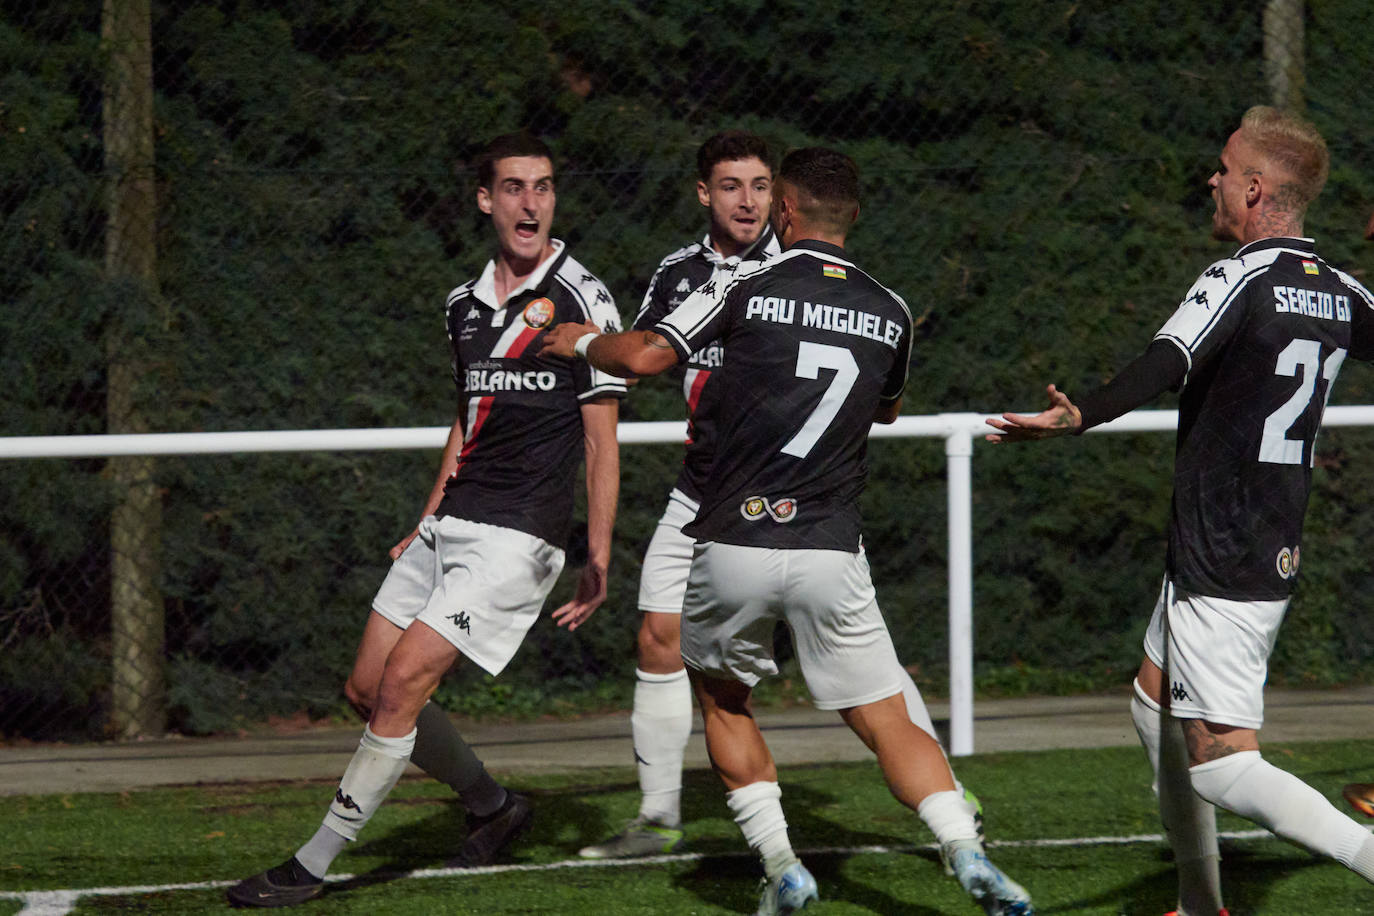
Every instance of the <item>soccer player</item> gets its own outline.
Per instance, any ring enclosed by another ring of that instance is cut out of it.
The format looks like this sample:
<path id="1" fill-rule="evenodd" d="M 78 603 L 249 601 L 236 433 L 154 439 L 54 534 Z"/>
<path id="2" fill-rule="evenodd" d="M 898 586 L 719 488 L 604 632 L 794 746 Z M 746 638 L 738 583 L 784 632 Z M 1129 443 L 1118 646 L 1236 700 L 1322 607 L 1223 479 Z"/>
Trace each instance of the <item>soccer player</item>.
<path id="1" fill-rule="evenodd" d="M 458 860 L 465 865 L 486 864 L 530 824 L 528 801 L 493 781 L 442 710 L 427 701 L 445 672 L 464 658 L 496 676 L 513 657 L 562 569 L 573 507 L 575 471 L 585 455 L 588 498 L 588 557 L 572 600 L 552 613 L 555 623 L 575 630 L 603 603 L 619 480 L 616 420 L 625 384 L 580 362 L 541 354 L 538 340 L 560 321 L 588 322 L 612 332 L 620 322 L 607 289 L 569 254 L 562 242 L 549 237 L 556 201 L 552 155 L 541 141 L 523 132 L 492 139 L 479 160 L 477 204 L 491 219 L 498 249 L 480 277 L 454 289 L 447 298 L 447 326 L 460 407 L 441 459 L 439 472 L 417 528 L 390 551 L 395 562 L 376 595 L 345 693 L 368 723 L 319 831 L 289 860 L 229 889 L 231 903 L 253 906 L 291 906 L 320 894 L 324 875 L 339 852 L 361 830 L 411 761 L 456 789 L 468 813 L 469 831 Z"/>
<path id="2" fill-rule="evenodd" d="M 895 798 L 917 812 L 939 839 L 962 885 L 991 914 L 1032 913 L 1029 896 L 986 859 L 973 817 L 938 743 L 909 717 L 894 649 L 875 597 L 862 544 L 857 501 L 864 485 L 867 436 L 872 422 L 892 422 L 898 415 L 911 345 L 911 319 L 905 303 L 850 261 L 842 246 L 858 210 L 858 174 L 851 159 L 833 150 L 810 148 L 790 152 L 781 166 L 772 201 L 772 224 L 786 248 L 781 255 L 748 268 L 721 271 L 649 331 L 605 335 L 589 324 L 559 327 L 547 339 L 548 352 L 581 355 L 598 368 L 619 376 L 655 375 L 686 359 L 711 339 L 723 339 L 728 358 L 713 380 L 716 450 L 696 519 L 683 530 L 696 541 L 682 616 L 682 654 L 704 717 L 709 757 L 728 790 L 727 801 L 749 845 L 759 854 L 766 874 L 758 914 L 793 913 L 817 897 L 817 883 L 792 850 L 781 805 L 776 767 L 749 707 L 753 684 L 778 671 L 770 653 L 774 623 L 781 618 L 790 626 L 804 677 L 817 707 L 836 710 L 876 756 Z"/>
<path id="3" fill-rule="evenodd" d="M 1145 656 L 1135 680 L 1131 713 L 1154 770 L 1161 816 L 1178 864 L 1180 914 L 1199 916 L 1223 912 L 1213 805 L 1233 811 L 1287 839 L 1334 858 L 1374 882 L 1374 837 L 1306 784 L 1261 757 L 1258 740 L 1268 659 L 1301 565 L 1300 534 L 1311 484 L 1312 450 L 1327 399 L 1344 358 L 1374 359 L 1374 297 L 1353 278 L 1323 261 L 1303 233 L 1304 212 L 1325 183 L 1329 162 L 1325 141 L 1309 123 L 1263 105 L 1249 110 L 1226 143 L 1209 184 L 1215 205 L 1213 238 L 1241 243 L 1236 253 L 1207 267 L 1145 352 L 1108 384 L 1075 402 L 1050 385 L 1050 407 L 1038 415 L 992 418 L 991 441 L 1020 441 L 1081 432 L 1138 408 L 1167 389 L 1181 389 L 1172 510 L 1164 584 L 1145 637 Z"/>
<path id="4" fill-rule="evenodd" d="M 610 858 L 672 852 L 681 842 L 681 778 L 684 755 L 692 724 L 691 691 L 680 653 L 680 616 L 694 541 L 680 530 L 696 515 L 711 457 L 711 411 L 698 409 L 712 373 L 723 364 L 724 350 L 720 340 L 712 340 L 692 354 L 684 364 L 681 383 L 688 414 L 689 434 L 682 468 L 643 559 L 638 602 L 642 617 L 637 639 L 637 662 L 631 729 L 641 794 L 639 813 L 618 836 L 580 850 L 584 858 Z M 720 265 L 747 265 L 779 254 L 780 248 L 768 222 L 773 177 L 768 143 L 757 135 L 734 129 L 713 135 L 698 148 L 696 195 L 710 217 L 707 236 L 664 257 L 653 274 L 632 329 L 649 330 L 709 279 Z"/>

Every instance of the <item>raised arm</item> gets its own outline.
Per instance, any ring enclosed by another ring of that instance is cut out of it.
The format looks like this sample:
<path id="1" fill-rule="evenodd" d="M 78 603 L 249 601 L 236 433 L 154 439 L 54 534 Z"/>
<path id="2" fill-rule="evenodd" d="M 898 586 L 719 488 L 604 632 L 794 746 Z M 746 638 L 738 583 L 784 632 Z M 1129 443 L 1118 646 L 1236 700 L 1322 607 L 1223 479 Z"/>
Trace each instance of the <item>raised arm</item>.
<path id="1" fill-rule="evenodd" d="M 580 408 L 583 423 L 588 507 L 588 557 L 579 579 L 573 599 L 553 612 L 552 616 L 556 624 L 575 631 L 606 599 L 612 532 L 616 513 L 619 483 L 619 464 L 617 435 L 618 399 L 605 398 L 584 403 Z"/>

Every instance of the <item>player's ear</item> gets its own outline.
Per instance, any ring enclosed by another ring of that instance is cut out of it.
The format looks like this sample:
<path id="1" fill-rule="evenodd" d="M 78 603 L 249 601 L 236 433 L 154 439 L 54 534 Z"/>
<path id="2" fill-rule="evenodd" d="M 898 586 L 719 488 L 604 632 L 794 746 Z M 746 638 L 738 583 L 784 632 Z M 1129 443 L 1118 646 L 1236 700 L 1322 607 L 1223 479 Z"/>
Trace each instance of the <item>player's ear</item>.
<path id="1" fill-rule="evenodd" d="M 710 207 L 710 189 L 705 181 L 699 180 L 696 185 L 699 203 L 705 207 Z"/>
<path id="2" fill-rule="evenodd" d="M 476 199 L 479 210 L 485 214 L 490 215 L 492 212 L 492 200 L 490 192 L 487 188 L 479 186 L 477 190 Z"/>

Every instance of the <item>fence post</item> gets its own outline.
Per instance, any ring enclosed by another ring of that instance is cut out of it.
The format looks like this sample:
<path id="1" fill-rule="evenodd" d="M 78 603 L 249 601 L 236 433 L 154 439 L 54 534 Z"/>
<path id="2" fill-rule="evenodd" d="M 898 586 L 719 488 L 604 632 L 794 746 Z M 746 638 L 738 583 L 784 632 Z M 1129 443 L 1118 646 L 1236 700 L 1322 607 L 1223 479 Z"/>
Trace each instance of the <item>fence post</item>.
<path id="1" fill-rule="evenodd" d="M 151 19 L 150 0 L 104 0 L 101 33 L 108 55 L 104 86 L 103 135 L 108 188 L 105 264 L 107 282 L 118 289 L 125 304 L 110 321 L 107 333 L 107 425 L 110 433 L 146 433 L 147 417 L 137 389 L 149 368 L 141 354 L 138 327 L 158 292 L 156 257 L 156 200 L 154 166 Z M 112 691 L 111 730 L 120 737 L 159 735 L 165 731 L 164 616 L 160 587 L 162 500 L 155 477 L 155 459 L 145 455 L 112 458 L 109 467 L 115 503 L 110 520 Z"/>
<path id="2" fill-rule="evenodd" d="M 947 516 L 949 567 L 949 712 L 950 718 L 949 753 L 954 756 L 965 756 L 973 753 L 973 687 L 972 668 L 973 646 L 972 598 L 971 462 L 973 443 L 966 415 L 942 415 L 951 421 L 945 440 L 945 452 L 947 459 Z"/>
<path id="3" fill-rule="evenodd" d="M 1271 92 L 1272 104 L 1281 110 L 1303 111 L 1305 87 L 1304 0 L 1267 0 L 1262 17 L 1264 41 L 1264 72 Z"/>

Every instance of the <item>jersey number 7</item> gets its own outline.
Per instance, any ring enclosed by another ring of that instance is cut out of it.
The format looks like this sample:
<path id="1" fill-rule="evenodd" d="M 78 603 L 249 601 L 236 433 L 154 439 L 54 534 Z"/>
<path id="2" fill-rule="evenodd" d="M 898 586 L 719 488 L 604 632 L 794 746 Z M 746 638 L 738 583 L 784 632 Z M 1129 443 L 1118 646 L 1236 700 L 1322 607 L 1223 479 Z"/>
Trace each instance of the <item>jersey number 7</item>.
<path id="1" fill-rule="evenodd" d="M 805 458 L 838 413 L 859 375 L 858 365 L 850 351 L 842 347 L 802 341 L 799 346 L 795 377 L 818 380 L 820 369 L 834 370 L 835 374 L 820 400 L 798 432 L 781 449 L 782 453 L 799 458 Z"/>

